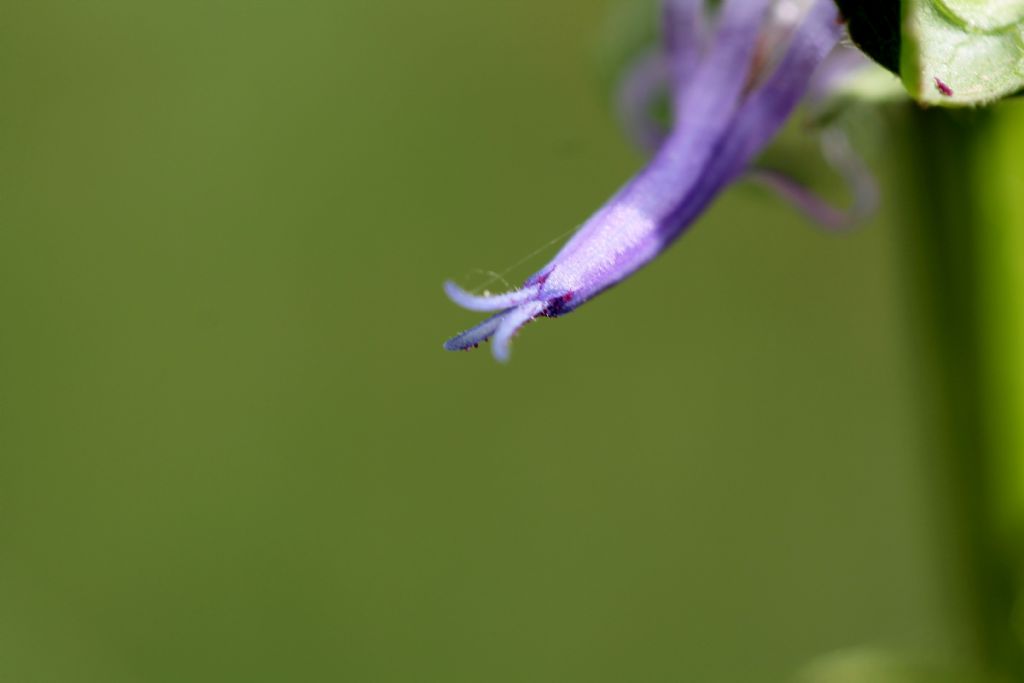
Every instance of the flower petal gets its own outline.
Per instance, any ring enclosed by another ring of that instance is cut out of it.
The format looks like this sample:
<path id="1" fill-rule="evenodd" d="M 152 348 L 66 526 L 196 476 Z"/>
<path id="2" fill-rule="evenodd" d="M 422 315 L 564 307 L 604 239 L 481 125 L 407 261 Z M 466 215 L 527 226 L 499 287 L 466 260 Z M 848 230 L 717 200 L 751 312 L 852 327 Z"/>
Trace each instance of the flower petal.
<path id="1" fill-rule="evenodd" d="M 665 0 L 663 11 L 664 41 L 672 72 L 678 78 L 684 78 L 695 69 L 700 58 L 703 46 L 706 40 L 707 29 L 704 13 L 705 0 Z"/>
<path id="2" fill-rule="evenodd" d="M 699 122 L 719 122 L 726 126 L 745 86 L 763 19 L 770 4 L 770 0 L 726 0 L 720 12 L 711 50 L 701 61 L 695 72 L 673 72 L 675 77 L 674 88 L 680 121 L 688 128 Z"/>
<path id="3" fill-rule="evenodd" d="M 510 343 L 512 338 L 521 327 L 541 314 L 547 306 L 547 302 L 539 301 L 532 301 L 509 311 L 502 315 L 501 320 L 494 335 L 493 348 L 493 355 L 498 361 L 505 362 L 510 358 Z"/>
<path id="4" fill-rule="evenodd" d="M 467 310 L 484 312 L 505 310 L 534 299 L 540 288 L 539 284 L 504 293 L 491 295 L 473 295 L 449 280 L 444 283 L 444 289 L 448 297 L 454 302 Z"/>
<path id="5" fill-rule="evenodd" d="M 466 348 L 493 336 L 493 354 L 500 362 L 508 359 L 512 337 L 526 323 L 541 315 L 561 315 L 624 279 L 662 252 L 707 206 L 720 190 L 746 170 L 755 154 L 771 139 L 799 101 L 817 64 L 838 41 L 841 30 L 832 0 L 811 0 L 811 9 L 801 17 L 798 13 L 771 47 L 771 58 L 766 60 L 757 54 L 771 0 L 722 0 L 713 42 L 705 52 L 699 41 L 679 41 L 700 30 L 677 15 L 678 24 L 670 28 L 671 57 L 688 60 L 693 53 L 692 78 L 686 70 L 671 69 L 670 86 L 675 119 L 673 130 L 650 163 L 584 223 L 553 259 L 517 290 L 494 295 L 475 296 L 449 282 L 444 286 L 450 298 L 467 309 L 501 312 L 445 344 L 448 349 Z M 698 12 L 700 0 L 668 0 L 667 18 L 674 12 Z M 641 96 L 627 99 L 642 102 L 650 88 L 637 86 Z"/>
<path id="6" fill-rule="evenodd" d="M 734 175 L 739 175 L 738 165 L 749 163 L 750 158 L 767 144 L 801 99 L 816 68 L 838 42 L 842 33 L 838 12 L 833 0 L 817 0 L 796 28 L 791 43 L 778 67 L 748 98 L 736 119 L 733 132 L 725 142 L 717 157 L 732 166 Z"/>
<path id="7" fill-rule="evenodd" d="M 674 132 L 643 175 L 647 181 L 642 191 L 652 197 L 667 196 L 673 198 L 670 212 L 658 216 L 665 229 L 665 244 L 677 237 L 691 220 L 705 207 L 712 193 L 701 200 L 685 222 L 676 219 L 687 207 L 692 190 L 699 185 L 723 139 L 733 134 L 735 117 L 740 109 L 748 76 L 752 67 L 757 37 L 770 4 L 770 0 L 726 0 L 720 10 L 712 47 L 699 63 L 692 78 L 677 74 L 672 83 L 675 112 Z"/>
<path id="8" fill-rule="evenodd" d="M 878 188 L 873 177 L 862 160 L 858 157 L 850 146 L 845 134 L 839 128 L 826 128 L 821 135 L 822 152 L 829 165 L 838 173 L 848 186 L 852 199 L 849 209 L 844 210 L 833 206 L 808 188 L 782 172 L 764 168 L 752 168 L 747 172 L 746 177 L 774 190 L 781 196 L 790 201 L 800 210 L 828 229 L 845 229 L 874 211 L 878 202 Z"/>
<path id="9" fill-rule="evenodd" d="M 863 160 L 853 149 L 845 132 L 833 126 L 824 130 L 821 137 L 822 150 L 827 162 L 846 182 L 852 196 L 850 214 L 856 218 L 861 218 L 875 211 L 879 202 L 879 189 L 874 177 Z"/>
<path id="10" fill-rule="evenodd" d="M 753 158 L 772 138 L 799 102 L 816 67 L 841 38 L 842 29 L 833 0 L 816 0 L 795 30 L 790 44 L 780 64 L 748 97 L 732 122 L 730 134 L 722 139 L 693 189 L 689 192 L 678 213 L 674 218 L 676 224 L 686 225 L 698 215 L 716 193 L 743 173 Z"/>
<path id="11" fill-rule="evenodd" d="M 677 116 L 672 134 L 648 165 L 592 216 L 541 271 L 551 275 L 547 287 L 558 287 L 585 300 L 614 285 L 650 261 L 680 234 L 732 175 L 731 171 L 714 176 L 715 187 L 694 199 L 694 188 L 701 186 L 708 169 L 715 167 L 717 150 L 734 132 L 734 120 L 741 109 L 758 35 L 770 0 L 726 0 L 720 12 L 714 45 L 702 59 L 692 82 L 672 82 Z"/>
<path id="12" fill-rule="evenodd" d="M 824 227 L 830 229 L 848 228 L 853 221 L 853 216 L 833 206 L 808 188 L 793 178 L 777 170 L 761 168 L 752 168 L 745 177 L 772 190 L 796 206 L 796 208 Z"/>
<path id="13" fill-rule="evenodd" d="M 664 125 L 656 119 L 652 110 L 659 94 L 663 92 L 668 81 L 666 58 L 660 50 L 651 50 L 638 58 L 629 68 L 619 84 L 616 95 L 616 106 L 619 119 L 628 137 L 641 150 L 653 152 L 659 148 L 667 135 Z"/>
<path id="14" fill-rule="evenodd" d="M 462 332 L 444 343 L 444 349 L 450 351 L 468 350 L 477 346 L 491 337 L 495 332 L 508 312 L 507 311 L 495 315 L 491 317 L 470 329 Z"/>
<path id="15" fill-rule="evenodd" d="M 664 48 L 657 47 L 639 56 L 628 68 L 617 89 L 616 104 L 620 120 L 628 137 L 640 149 L 654 153 L 667 137 L 666 126 L 651 114 L 658 96 L 664 92 L 672 74 L 672 81 L 679 85 L 696 69 L 707 38 L 708 29 L 704 14 L 704 0 L 665 0 L 663 8 Z M 678 96 L 678 86 L 675 91 Z"/>

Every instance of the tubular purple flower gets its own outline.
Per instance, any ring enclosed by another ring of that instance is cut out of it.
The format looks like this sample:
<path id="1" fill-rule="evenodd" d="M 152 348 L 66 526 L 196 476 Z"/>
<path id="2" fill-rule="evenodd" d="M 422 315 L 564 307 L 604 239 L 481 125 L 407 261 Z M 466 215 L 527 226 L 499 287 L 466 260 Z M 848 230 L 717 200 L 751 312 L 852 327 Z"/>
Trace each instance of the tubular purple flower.
<path id="1" fill-rule="evenodd" d="M 725 0 L 721 5 L 712 34 L 707 38 L 703 0 L 665 0 L 664 13 L 668 76 L 675 123 L 649 164 L 586 222 L 552 260 L 515 291 L 479 297 L 446 282 L 445 291 L 454 302 L 470 310 L 497 312 L 491 318 L 446 342 L 446 350 L 468 349 L 493 336 L 493 353 L 498 360 L 508 360 L 510 340 L 522 325 L 538 317 L 556 317 L 566 314 L 646 265 L 680 236 L 723 189 L 746 172 L 754 157 L 767 145 L 801 99 L 817 67 L 839 41 L 843 28 L 832 0 L 812 0 L 805 4 L 791 0 Z"/>

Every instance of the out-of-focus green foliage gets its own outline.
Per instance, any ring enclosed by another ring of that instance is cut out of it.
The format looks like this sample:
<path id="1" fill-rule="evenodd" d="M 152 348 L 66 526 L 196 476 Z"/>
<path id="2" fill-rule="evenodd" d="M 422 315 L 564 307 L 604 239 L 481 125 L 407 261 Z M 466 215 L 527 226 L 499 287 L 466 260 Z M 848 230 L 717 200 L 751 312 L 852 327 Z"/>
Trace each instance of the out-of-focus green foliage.
<path id="1" fill-rule="evenodd" d="M 1020 350 L 1024 347 L 1024 259 L 1024 203 L 1024 165 L 1021 154 L 1024 149 L 1024 101 L 1014 100 L 1001 105 L 981 142 L 984 154 L 976 161 L 974 191 L 981 200 L 982 220 L 974 228 L 978 235 L 977 269 L 981 277 L 979 311 L 984 334 L 985 385 L 991 395 L 985 416 L 994 451 L 991 475 L 993 490 L 992 509 L 999 538 L 1011 556 L 1024 559 L 1024 422 L 1024 358 Z"/>
<path id="2" fill-rule="evenodd" d="M 932 466 L 917 423 L 913 362 L 895 244 L 899 201 L 887 202 L 875 220 L 845 235 L 825 235 L 775 198 L 740 185 L 728 192 L 681 242 L 643 272 L 557 324 L 538 320 L 518 339 L 513 365 L 499 368 L 486 352 L 445 354 L 440 342 L 477 318 L 446 302 L 439 286 L 447 276 L 475 286 L 493 269 L 513 283 L 544 258 L 522 259 L 575 227 L 643 162 L 625 143 L 596 88 L 591 48 L 606 15 L 592 0 L 398 3 L 321 0 L 34 0 L 7 4 L 0 27 L 0 561 L 0 681 L 17 683 L 243 683 L 320 682 L 568 683 L 781 681 L 819 653 L 866 642 L 931 650 L 954 649 L 958 626 L 944 579 L 943 536 L 929 534 Z M 883 180 L 897 177 L 892 158 L 874 165 Z"/>
<path id="3" fill-rule="evenodd" d="M 992 679 L 976 672 L 948 671 L 935 665 L 912 660 L 900 655 L 880 650 L 865 649 L 863 650 L 841 651 L 818 659 L 801 672 L 794 683 L 996 683 Z"/>

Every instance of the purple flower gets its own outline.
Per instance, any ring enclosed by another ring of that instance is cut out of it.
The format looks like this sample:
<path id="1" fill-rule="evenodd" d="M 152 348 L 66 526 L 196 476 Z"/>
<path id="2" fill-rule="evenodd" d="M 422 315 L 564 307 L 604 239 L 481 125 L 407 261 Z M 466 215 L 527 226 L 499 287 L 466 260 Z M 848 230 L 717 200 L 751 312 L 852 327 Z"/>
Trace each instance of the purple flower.
<path id="1" fill-rule="evenodd" d="M 744 174 L 755 157 L 774 136 L 808 89 L 813 73 L 838 42 L 844 29 L 832 0 L 726 0 L 721 3 L 713 32 L 705 30 L 703 0 L 665 0 L 664 16 L 667 75 L 675 123 L 647 166 L 588 220 L 551 261 L 516 290 L 496 295 L 476 296 L 449 282 L 444 287 L 451 300 L 469 310 L 497 312 L 490 318 L 444 343 L 447 350 L 465 350 L 493 337 L 493 356 L 507 361 L 511 339 L 524 324 L 538 317 L 556 317 L 566 314 L 647 264 L 682 234 L 724 188 Z M 651 91 L 649 83 L 639 83 L 639 98 Z"/>

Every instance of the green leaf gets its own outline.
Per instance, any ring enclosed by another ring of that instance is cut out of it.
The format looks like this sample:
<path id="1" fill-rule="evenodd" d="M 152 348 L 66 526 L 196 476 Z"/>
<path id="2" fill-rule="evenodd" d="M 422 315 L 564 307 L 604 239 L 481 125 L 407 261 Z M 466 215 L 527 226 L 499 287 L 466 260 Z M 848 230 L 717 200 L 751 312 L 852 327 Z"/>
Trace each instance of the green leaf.
<path id="1" fill-rule="evenodd" d="M 956 106 L 983 104 L 1024 89 L 1024 0 L 904 0 L 903 35 L 900 64 L 900 74 L 907 89 L 918 101 L 933 105 Z"/>
<path id="2" fill-rule="evenodd" d="M 851 38 L 865 52 L 883 66 L 900 75 L 905 87 L 915 99 L 927 105 L 960 106 L 984 104 L 1024 89 L 1024 0 L 905 0 L 901 3 L 890 0 L 835 0 L 848 23 Z"/>
<path id="3" fill-rule="evenodd" d="M 963 683 L 967 681 L 974 683 L 995 683 L 994 679 L 978 673 L 969 671 L 950 671 L 931 663 L 919 661 L 913 658 L 877 649 L 866 648 L 834 652 L 818 659 L 805 668 L 796 679 L 800 683 Z"/>

